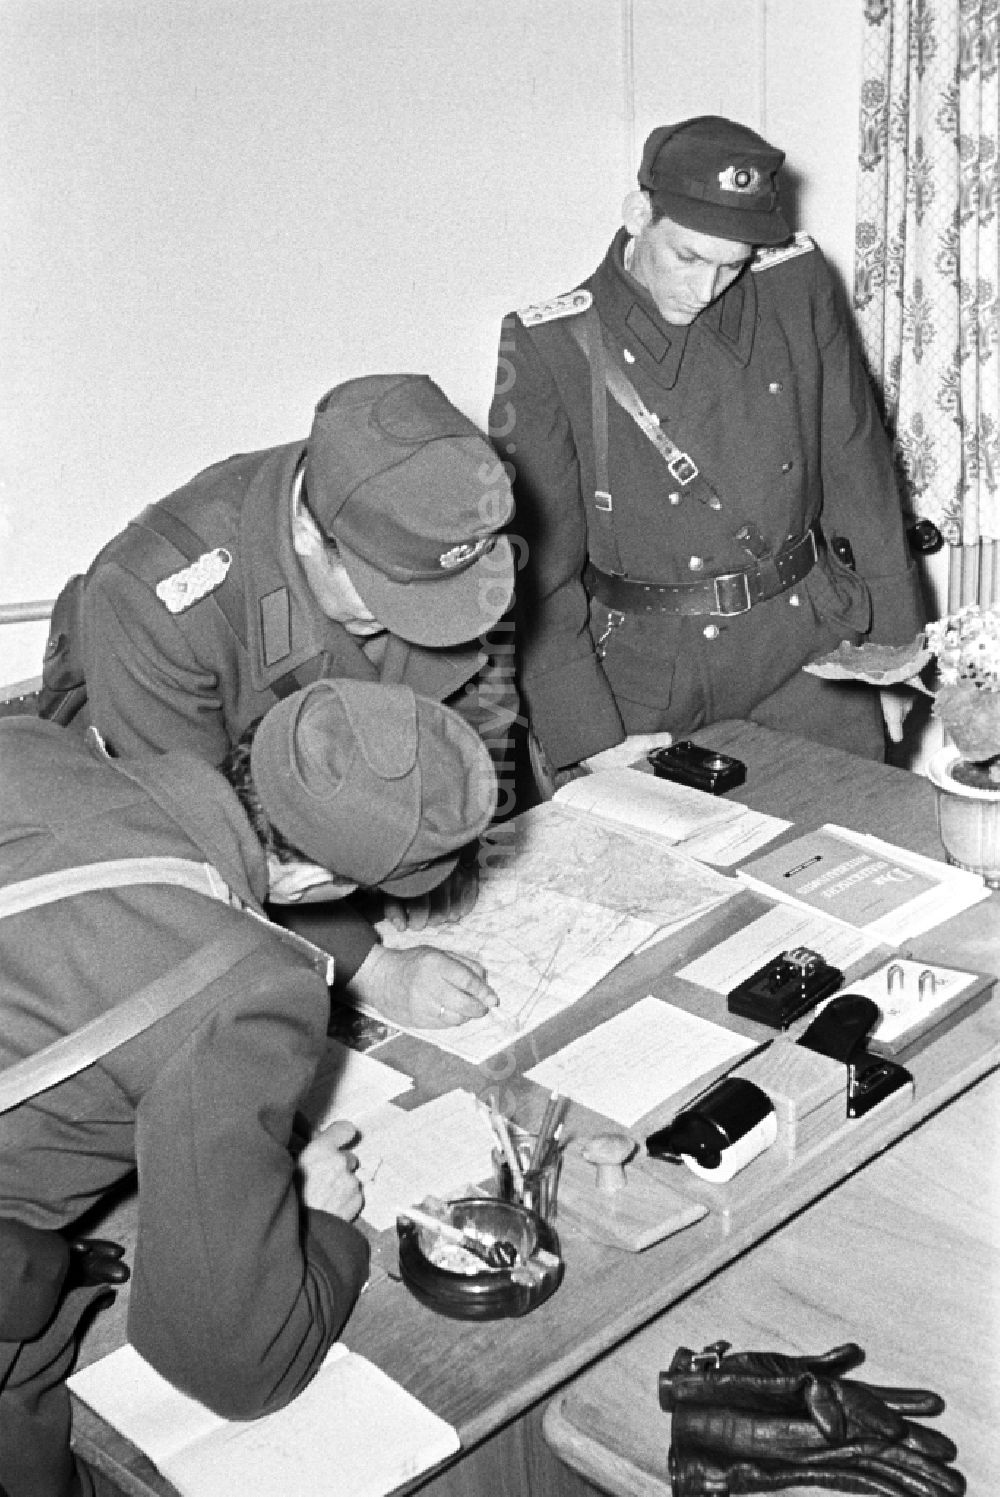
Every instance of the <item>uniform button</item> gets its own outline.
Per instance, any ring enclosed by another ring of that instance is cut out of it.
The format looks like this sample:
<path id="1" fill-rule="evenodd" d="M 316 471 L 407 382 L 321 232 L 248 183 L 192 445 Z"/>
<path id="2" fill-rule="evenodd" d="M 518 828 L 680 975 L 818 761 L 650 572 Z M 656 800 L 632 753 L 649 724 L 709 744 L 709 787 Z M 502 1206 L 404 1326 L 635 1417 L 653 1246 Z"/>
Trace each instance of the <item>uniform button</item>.
<path id="1" fill-rule="evenodd" d="M 720 510 L 722 506 L 721 501 L 717 496 L 712 495 L 708 502 L 709 504 L 709 508 L 715 511 Z"/>
<path id="2" fill-rule="evenodd" d="M 668 496 L 668 500 L 671 505 L 679 505 L 681 498 L 680 492 L 670 492 Z"/>
<path id="3" fill-rule="evenodd" d="M 702 569 L 704 565 L 704 560 L 698 556 L 692 556 L 689 561 L 688 565 L 690 570 L 694 571 L 698 571 Z"/>
<path id="4" fill-rule="evenodd" d="M 789 606 L 794 607 L 800 607 L 800 599 L 798 593 L 792 593 L 789 597 Z"/>
<path id="5" fill-rule="evenodd" d="M 768 386 L 768 390 L 770 394 L 775 395 L 780 394 L 783 389 L 782 383 L 778 381 L 771 381 Z"/>
<path id="6" fill-rule="evenodd" d="M 710 641 L 718 638 L 720 631 L 719 627 L 713 624 L 711 624 L 704 627 L 703 631 L 703 636 Z"/>
<path id="7" fill-rule="evenodd" d="M 791 471 L 793 467 L 793 462 L 789 460 L 781 464 L 781 470 L 783 473 L 787 473 Z"/>

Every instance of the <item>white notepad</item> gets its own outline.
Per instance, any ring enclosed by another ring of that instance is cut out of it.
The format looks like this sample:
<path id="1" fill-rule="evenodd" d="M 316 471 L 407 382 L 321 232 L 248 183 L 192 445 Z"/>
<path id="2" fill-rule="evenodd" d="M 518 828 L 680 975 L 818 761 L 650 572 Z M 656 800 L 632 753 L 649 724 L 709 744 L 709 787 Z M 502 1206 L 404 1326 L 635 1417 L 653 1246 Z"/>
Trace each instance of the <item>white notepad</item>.
<path id="1" fill-rule="evenodd" d="M 350 1493 L 352 1497 L 382 1497 L 460 1450 L 458 1432 L 365 1358 L 336 1343 L 310 1385 L 285 1409 L 251 1422 L 228 1422 L 174 1388 L 129 1344 L 76 1373 L 68 1382 L 72 1392 L 143 1452 L 185 1497 L 317 1497 L 322 1493 Z"/>
<path id="2" fill-rule="evenodd" d="M 755 1041 L 650 995 L 569 1044 L 525 1073 L 528 1079 L 550 1088 L 629 1128 L 657 1106 L 722 1063 L 733 1061 L 755 1048 Z"/>

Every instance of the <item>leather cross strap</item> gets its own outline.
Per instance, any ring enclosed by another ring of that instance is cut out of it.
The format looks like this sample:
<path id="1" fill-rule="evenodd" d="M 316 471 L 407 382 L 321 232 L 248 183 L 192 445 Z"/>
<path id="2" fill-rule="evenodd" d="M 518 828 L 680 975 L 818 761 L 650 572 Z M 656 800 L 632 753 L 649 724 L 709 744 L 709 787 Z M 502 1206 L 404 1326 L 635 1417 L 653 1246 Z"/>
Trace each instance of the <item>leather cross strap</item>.
<path id="1" fill-rule="evenodd" d="M 650 411 L 608 346 L 605 332 L 595 305 L 590 305 L 580 324 L 570 318 L 566 327 L 590 364 L 592 383 L 592 416 L 594 432 L 597 487 L 595 501 L 598 510 L 613 510 L 613 500 L 609 491 L 606 392 L 610 393 L 618 405 L 628 414 L 662 458 L 670 478 L 679 489 L 685 489 L 702 503 L 715 510 L 722 509 L 722 502 L 715 490 L 692 456 L 677 445 L 663 427 L 658 416 Z"/>
<path id="2" fill-rule="evenodd" d="M 213 867 L 206 862 L 164 856 L 109 860 L 59 870 L 0 888 L 0 919 L 81 893 L 145 884 L 166 884 L 188 888 L 228 904 L 242 904 Z"/>
<path id="3" fill-rule="evenodd" d="M 0 919 L 91 891 L 161 883 L 184 887 L 232 907 L 249 917 L 119 1004 L 38 1052 L 0 1072 L 0 1115 L 75 1074 L 133 1038 L 194 997 L 269 938 L 264 931 L 304 955 L 330 985 L 334 979 L 331 957 L 301 936 L 273 923 L 240 898 L 210 864 L 166 856 L 105 861 L 63 870 L 10 885 L 0 891 Z"/>
<path id="4" fill-rule="evenodd" d="M 708 577 L 696 583 L 668 585 L 610 575 L 588 563 L 584 573 L 584 584 L 588 592 L 610 609 L 627 614 L 666 614 L 731 616 L 745 613 L 757 604 L 786 591 L 807 575 L 817 561 L 820 547 L 818 527 L 812 527 L 801 537 L 785 546 L 774 556 L 744 569 Z"/>
<path id="5" fill-rule="evenodd" d="M 192 953 L 186 960 L 131 997 L 32 1056 L 7 1068 L 0 1076 L 0 1115 L 71 1077 L 147 1029 L 159 1019 L 184 1004 L 245 957 L 266 938 L 258 928 L 248 922 Z"/>

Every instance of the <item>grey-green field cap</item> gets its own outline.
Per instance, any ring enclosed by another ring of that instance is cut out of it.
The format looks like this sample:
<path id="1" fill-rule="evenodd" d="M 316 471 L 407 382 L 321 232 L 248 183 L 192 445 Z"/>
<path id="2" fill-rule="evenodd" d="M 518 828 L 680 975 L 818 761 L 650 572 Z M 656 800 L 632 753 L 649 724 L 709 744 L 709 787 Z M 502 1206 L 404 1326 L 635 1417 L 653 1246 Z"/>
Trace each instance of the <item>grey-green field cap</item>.
<path id="1" fill-rule="evenodd" d="M 323 679 L 278 702 L 260 721 L 251 748 L 251 775 L 267 815 L 285 838 L 311 861 L 354 883 L 405 896 L 422 894 L 437 886 L 454 868 L 461 850 L 489 826 L 497 803 L 497 783 L 492 761 L 478 734 L 451 709 L 403 685 Z"/>
<path id="2" fill-rule="evenodd" d="M 510 542 L 498 533 L 513 514 L 513 496 L 501 463 L 483 435 L 426 374 L 391 374 L 360 377 L 333 388 L 318 403 L 308 444 L 306 479 L 309 506 L 323 532 L 334 541 L 352 584 L 377 621 L 407 641 L 428 646 L 456 645 L 486 634 L 508 609 L 513 593 L 515 569 Z"/>

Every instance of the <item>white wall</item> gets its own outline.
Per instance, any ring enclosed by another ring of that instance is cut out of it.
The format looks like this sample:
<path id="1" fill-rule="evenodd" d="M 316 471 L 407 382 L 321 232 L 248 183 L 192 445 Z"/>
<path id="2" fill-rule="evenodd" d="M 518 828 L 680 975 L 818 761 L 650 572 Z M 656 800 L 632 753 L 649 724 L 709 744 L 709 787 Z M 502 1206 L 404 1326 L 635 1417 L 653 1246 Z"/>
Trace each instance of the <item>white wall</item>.
<path id="1" fill-rule="evenodd" d="M 315 399 L 337 381 L 377 370 L 426 369 L 474 419 L 485 421 L 499 318 L 508 307 L 560 290 L 590 272 L 605 249 L 649 127 L 693 113 L 725 112 L 760 129 L 787 151 L 799 224 L 815 233 L 845 275 L 851 263 L 859 22 L 853 8 L 806 0 L 423 0 L 82 0 L 2 0 L 0 34 L 5 76 L 0 108 L 0 604 L 48 597 L 136 512 L 205 465 L 234 451 L 292 439 L 307 432 Z M 0 683 L 36 673 L 44 625 L 0 628 Z"/>

